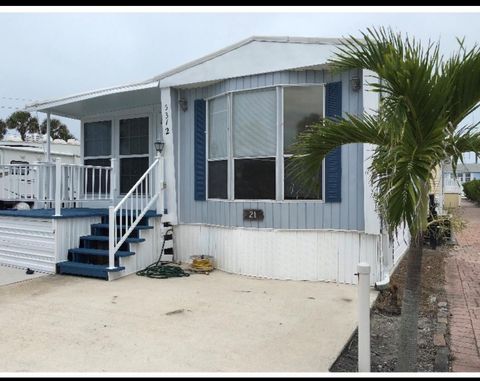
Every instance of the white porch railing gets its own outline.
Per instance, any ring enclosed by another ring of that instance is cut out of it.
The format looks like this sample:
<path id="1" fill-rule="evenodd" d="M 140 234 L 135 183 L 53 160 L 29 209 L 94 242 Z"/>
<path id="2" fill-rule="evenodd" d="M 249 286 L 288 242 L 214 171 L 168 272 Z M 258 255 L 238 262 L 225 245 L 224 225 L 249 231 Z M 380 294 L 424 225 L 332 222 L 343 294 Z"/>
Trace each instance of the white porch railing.
<path id="1" fill-rule="evenodd" d="M 106 167 L 76 164 L 62 164 L 58 158 L 55 163 L 11 164 L 0 165 L 0 200 L 17 202 L 22 201 L 34 202 L 36 208 L 45 208 L 55 206 L 55 215 L 61 215 L 61 206 L 72 206 L 78 202 L 88 203 L 94 201 L 101 201 L 108 200 L 113 203 L 115 183 L 115 159 L 112 159 L 112 167 Z"/>
<path id="2" fill-rule="evenodd" d="M 118 204 L 109 208 L 109 268 L 115 268 L 115 262 L 114 258 L 115 254 L 150 208 L 156 203 L 156 207 L 157 213 L 163 213 L 163 195 L 162 191 L 164 182 L 163 163 L 163 157 L 157 156 L 155 160 L 147 170 Z"/>

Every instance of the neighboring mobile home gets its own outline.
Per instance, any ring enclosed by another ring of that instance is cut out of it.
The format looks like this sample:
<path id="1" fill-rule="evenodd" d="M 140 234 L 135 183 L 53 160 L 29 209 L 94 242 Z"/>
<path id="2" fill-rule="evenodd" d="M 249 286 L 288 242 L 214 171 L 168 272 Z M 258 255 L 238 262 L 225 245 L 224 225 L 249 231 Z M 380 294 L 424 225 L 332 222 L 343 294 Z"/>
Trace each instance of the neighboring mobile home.
<path id="1" fill-rule="evenodd" d="M 366 260 L 372 267 L 372 284 L 387 277 L 409 244 L 408 233 L 402 231 L 395 242 L 389 242 L 375 211 L 370 184 L 366 173 L 371 147 L 361 144 L 346 145 L 331 152 L 325 160 L 320 176 L 322 188 L 318 194 L 307 192 L 294 182 L 285 165 L 291 156 L 290 145 L 307 124 L 325 117 L 375 111 L 378 106 L 377 95 L 368 91 L 369 73 L 359 70 L 334 74 L 326 64 L 339 43 L 337 39 L 283 37 L 253 37 L 143 82 L 101 90 L 29 105 L 27 109 L 81 120 L 81 141 L 83 165 L 69 173 L 72 183 L 50 200 L 57 208 L 57 218 L 52 213 L 45 218 L 59 224 L 66 217 L 63 231 L 72 234 L 68 239 L 56 237 L 59 229 L 52 229 L 51 263 L 62 262 L 60 272 L 93 275 L 103 265 L 102 275 L 109 279 L 136 271 L 158 257 L 166 222 L 174 228 L 174 259 L 188 262 L 192 255 L 213 255 L 217 268 L 237 274 L 270 278 L 356 283 L 356 263 Z M 77 216 L 79 209 L 61 209 L 60 201 L 65 205 L 75 200 L 77 207 L 93 208 L 88 218 Z M 76 182 L 78 177 L 87 179 L 94 172 L 88 165 L 106 169 L 93 177 L 98 185 Z M 109 258 L 109 262 L 101 265 L 82 259 L 95 253 Z M 134 220 L 138 214 L 141 228 L 132 239 L 121 235 L 125 230 L 136 231 Z M 82 236 L 78 253 L 67 250 L 78 243 L 79 236 L 91 232 L 92 236 Z M 154 155 L 161 142 L 165 145 L 160 154 Z M 99 241 L 106 245 L 89 246 L 89 242 Z M 107 213 L 103 208 L 118 205 Z M 81 174 L 90 170 L 88 177 Z"/>

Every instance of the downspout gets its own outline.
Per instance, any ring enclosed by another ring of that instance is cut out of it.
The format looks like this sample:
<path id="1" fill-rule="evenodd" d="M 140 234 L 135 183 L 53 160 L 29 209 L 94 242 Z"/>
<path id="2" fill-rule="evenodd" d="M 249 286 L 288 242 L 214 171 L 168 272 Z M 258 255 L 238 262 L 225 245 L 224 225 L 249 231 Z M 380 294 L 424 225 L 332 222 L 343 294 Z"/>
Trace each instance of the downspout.
<path id="1" fill-rule="evenodd" d="M 50 163 L 51 161 L 51 154 L 50 137 L 51 133 L 50 112 L 48 112 L 47 115 L 47 137 L 46 135 L 47 143 L 46 162 Z"/>

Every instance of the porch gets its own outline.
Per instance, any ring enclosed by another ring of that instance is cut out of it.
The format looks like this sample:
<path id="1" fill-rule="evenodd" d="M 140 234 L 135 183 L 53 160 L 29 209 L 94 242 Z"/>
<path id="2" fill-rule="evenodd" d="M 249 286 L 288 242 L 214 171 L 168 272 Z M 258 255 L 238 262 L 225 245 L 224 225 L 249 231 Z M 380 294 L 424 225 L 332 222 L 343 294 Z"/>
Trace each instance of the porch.
<path id="1" fill-rule="evenodd" d="M 0 210 L 0 263 L 34 269 L 40 271 L 89 276 L 110 280 L 135 272 L 152 262 L 157 254 L 156 234 L 161 234 L 160 220 L 164 211 L 163 196 L 163 158 L 158 155 L 146 171 L 119 201 L 116 197 L 116 167 L 114 158 L 110 167 L 56 163 L 11 164 L 1 166 L 0 189 L 0 202 L 20 206 L 19 202 L 27 203 L 30 208 Z"/>

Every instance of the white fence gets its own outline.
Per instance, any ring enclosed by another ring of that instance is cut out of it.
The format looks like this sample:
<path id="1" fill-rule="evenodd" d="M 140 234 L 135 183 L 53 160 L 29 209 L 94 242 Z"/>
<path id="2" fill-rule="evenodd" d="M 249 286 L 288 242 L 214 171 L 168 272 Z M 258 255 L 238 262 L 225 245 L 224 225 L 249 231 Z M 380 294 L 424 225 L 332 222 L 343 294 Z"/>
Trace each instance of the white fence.
<path id="1" fill-rule="evenodd" d="M 462 186 L 461 185 L 456 179 L 445 177 L 443 181 L 443 192 L 446 193 L 455 193 L 462 194 L 463 190 Z"/>
<path id="2" fill-rule="evenodd" d="M 12 164 L 0 165 L 0 200 L 14 202 L 34 202 L 37 208 L 46 208 L 55 205 L 56 215 L 60 215 L 61 206 L 72 206 L 77 202 L 86 202 L 110 200 L 113 202 L 115 178 L 115 159 L 112 159 L 112 165 L 107 167 L 73 164 L 62 164 L 58 158 L 55 163 Z"/>

